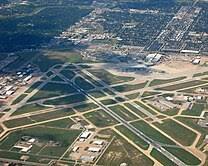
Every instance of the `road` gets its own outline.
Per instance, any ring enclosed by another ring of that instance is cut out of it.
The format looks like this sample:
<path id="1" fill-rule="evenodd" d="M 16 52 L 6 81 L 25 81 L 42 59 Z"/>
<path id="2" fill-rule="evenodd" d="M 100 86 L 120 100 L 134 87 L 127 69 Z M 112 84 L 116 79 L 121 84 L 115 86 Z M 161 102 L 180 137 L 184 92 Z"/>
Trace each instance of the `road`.
<path id="1" fill-rule="evenodd" d="M 136 128 L 131 124 L 129 123 L 114 112 L 104 105 L 99 101 L 97 100 L 92 96 L 78 86 L 72 82 L 67 78 L 60 74 L 58 74 L 60 78 L 69 83 L 69 85 L 76 89 L 79 92 L 84 95 L 88 98 L 93 101 L 105 111 L 105 112 L 111 116 L 136 135 L 159 151 L 165 156 L 176 164 L 180 166 L 186 166 L 186 164 L 184 163 L 176 157 L 170 153 L 159 144 L 158 143 L 147 136 L 142 132 Z"/>

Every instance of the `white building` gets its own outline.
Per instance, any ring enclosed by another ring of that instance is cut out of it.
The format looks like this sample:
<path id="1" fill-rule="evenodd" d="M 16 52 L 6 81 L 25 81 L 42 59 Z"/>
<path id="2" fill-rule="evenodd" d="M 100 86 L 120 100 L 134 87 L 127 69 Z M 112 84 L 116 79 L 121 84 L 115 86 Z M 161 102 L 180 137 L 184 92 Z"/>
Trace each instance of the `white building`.
<path id="1" fill-rule="evenodd" d="M 81 139 L 87 139 L 91 134 L 92 133 L 88 131 L 84 131 L 80 136 Z"/>
<path id="2" fill-rule="evenodd" d="M 90 152 L 100 152 L 101 150 L 101 148 L 99 147 L 89 147 L 88 150 Z"/>
<path id="3" fill-rule="evenodd" d="M 103 145 L 104 143 L 104 141 L 102 140 L 97 140 L 93 141 L 93 144 L 98 145 Z"/>

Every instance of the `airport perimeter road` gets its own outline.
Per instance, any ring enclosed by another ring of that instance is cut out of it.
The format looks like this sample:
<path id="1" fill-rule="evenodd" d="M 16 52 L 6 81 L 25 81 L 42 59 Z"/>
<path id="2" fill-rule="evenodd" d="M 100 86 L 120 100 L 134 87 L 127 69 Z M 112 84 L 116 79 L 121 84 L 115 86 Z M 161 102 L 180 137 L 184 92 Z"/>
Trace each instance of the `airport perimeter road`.
<path id="1" fill-rule="evenodd" d="M 159 144 L 158 143 L 147 136 L 142 132 L 126 121 L 114 112 L 104 105 L 99 101 L 98 101 L 92 96 L 86 92 L 78 86 L 77 85 L 73 83 L 67 78 L 59 73 L 59 77 L 70 84 L 73 88 L 77 89 L 77 91 L 81 93 L 91 100 L 93 101 L 102 108 L 103 108 L 104 111 L 114 118 L 123 125 L 131 131 L 136 135 L 145 141 L 150 144 L 156 149 L 159 151 L 165 156 L 172 161 L 177 165 L 181 166 L 185 166 L 187 165 L 180 160 L 165 149 Z"/>

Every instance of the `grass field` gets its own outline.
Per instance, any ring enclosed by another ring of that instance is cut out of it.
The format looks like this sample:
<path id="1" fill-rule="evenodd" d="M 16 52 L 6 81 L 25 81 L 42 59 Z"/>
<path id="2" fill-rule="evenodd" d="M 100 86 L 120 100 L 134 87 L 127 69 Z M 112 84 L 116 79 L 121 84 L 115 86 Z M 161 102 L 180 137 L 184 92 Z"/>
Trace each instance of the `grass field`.
<path id="1" fill-rule="evenodd" d="M 70 118 L 64 118 L 66 119 L 57 120 L 49 122 L 43 124 L 43 126 L 53 127 L 58 128 L 67 128 L 71 127 L 74 123 Z"/>
<path id="2" fill-rule="evenodd" d="M 144 109 L 149 112 L 153 115 L 156 115 L 157 113 L 147 106 L 142 103 L 138 101 L 135 101 L 135 103 Z"/>
<path id="3" fill-rule="evenodd" d="M 46 55 L 42 55 L 40 56 L 39 57 L 34 59 L 33 62 L 34 64 L 38 66 L 38 67 L 42 72 L 46 72 L 48 69 L 54 65 L 64 63 L 57 59 L 51 59 L 50 61 L 50 57 Z"/>
<path id="4" fill-rule="evenodd" d="M 208 75 L 208 71 L 200 73 L 198 73 L 194 74 L 193 77 L 198 77 Z"/>
<path id="5" fill-rule="evenodd" d="M 197 124 L 198 120 L 198 119 L 187 118 L 183 117 L 176 117 L 176 119 L 192 128 L 197 131 L 201 133 L 202 134 L 200 138 L 198 144 L 197 142 L 197 147 L 201 145 L 202 144 L 204 140 L 206 135 L 208 134 L 208 130 L 207 129 L 202 127 Z"/>
<path id="6" fill-rule="evenodd" d="M 134 106 L 129 103 L 125 103 L 124 105 L 132 111 L 139 115 L 139 116 L 143 118 L 147 117 L 147 115 L 143 113 L 138 109 L 134 107 Z"/>
<path id="7" fill-rule="evenodd" d="M 150 166 L 154 165 L 154 162 L 138 150 L 117 134 L 113 133 L 114 134 L 110 134 L 115 136 L 115 138 L 111 144 L 105 152 L 101 158 L 98 162 L 98 165 L 114 166 L 118 166 L 122 163 L 127 163 L 128 166 Z"/>
<path id="8" fill-rule="evenodd" d="M 118 103 L 114 100 L 112 99 L 103 99 L 105 100 L 101 100 L 100 102 L 105 105 L 110 105 Z"/>
<path id="9" fill-rule="evenodd" d="M 200 116 L 202 112 L 205 108 L 205 104 L 194 103 L 191 109 L 189 110 L 185 110 L 181 113 L 184 115 L 196 116 Z"/>
<path id="10" fill-rule="evenodd" d="M 185 79 L 187 77 L 177 77 L 179 78 L 165 79 L 155 79 L 151 82 L 149 86 L 154 86 L 158 85 L 165 84 L 178 81 Z"/>
<path id="11" fill-rule="evenodd" d="M 70 80 L 73 78 L 74 78 L 75 74 L 76 75 L 73 71 L 67 70 L 63 70 L 59 73 L 61 74 Z"/>
<path id="12" fill-rule="evenodd" d="M 135 93 L 131 94 L 125 96 L 131 100 L 132 98 L 132 100 L 137 98 L 138 97 L 140 93 Z"/>
<path id="13" fill-rule="evenodd" d="M 146 135 L 152 139 L 158 142 L 160 142 L 164 144 L 176 145 L 175 144 L 172 140 L 171 140 L 162 134 L 157 130 L 150 126 L 150 125 L 143 121 L 136 121 L 138 122 L 134 122 L 132 123 L 134 127 L 135 127 L 141 131 Z"/>
<path id="14" fill-rule="evenodd" d="M 14 105 L 22 101 L 27 95 L 28 94 L 21 94 L 20 96 L 15 99 L 12 103 L 12 105 Z"/>
<path id="15" fill-rule="evenodd" d="M 102 90 L 108 94 L 108 95 L 112 95 L 112 96 L 116 95 L 114 92 L 107 88 L 106 88 Z"/>
<path id="16" fill-rule="evenodd" d="M 41 81 L 37 81 L 39 82 L 35 82 L 31 87 L 30 85 L 30 89 L 29 87 L 25 92 L 26 93 L 30 93 L 35 89 L 43 83 Z"/>
<path id="17" fill-rule="evenodd" d="M 94 85 L 98 87 L 103 87 L 103 85 L 98 81 L 97 81 L 90 76 L 86 74 L 81 71 L 79 71 L 79 73 L 82 77 L 86 79 Z"/>
<path id="18" fill-rule="evenodd" d="M 65 151 L 73 142 L 81 132 L 80 130 L 70 130 L 50 128 L 49 128 L 45 126 L 43 127 L 36 127 L 25 129 L 15 131 L 9 134 L 0 144 L 0 149 L 7 150 L 11 149 L 14 144 L 21 139 L 22 136 L 29 136 L 38 139 L 39 142 L 48 146 L 43 146 L 46 148 L 41 149 L 41 154 L 60 157 Z M 55 146 L 49 146 L 51 145 L 47 143 L 51 141 L 56 142 L 59 144 Z M 37 150 L 33 151 L 36 152 L 37 152 Z M 31 152 L 33 150 L 32 148 Z"/>
<path id="19" fill-rule="evenodd" d="M 56 99 L 48 100 L 44 102 L 44 104 L 49 105 L 65 105 L 81 102 L 83 102 L 87 100 L 86 96 L 85 96 L 81 94 L 74 94 L 76 95 L 66 96 L 68 97 L 63 97 Z"/>
<path id="20" fill-rule="evenodd" d="M 77 106 L 76 106 L 73 108 L 79 112 L 83 112 L 98 108 L 98 106 L 96 104 L 92 103 L 87 103 Z"/>
<path id="21" fill-rule="evenodd" d="M 89 113 L 84 114 L 84 116 L 96 126 L 99 127 L 104 127 L 114 125 L 118 123 L 115 119 L 103 111 L 103 110 L 100 109 Z"/>
<path id="22" fill-rule="evenodd" d="M 33 121 L 38 122 L 49 120 L 50 120 L 63 117 L 68 116 L 74 114 L 74 111 L 73 110 L 69 108 L 70 109 L 63 108 L 65 109 L 58 109 L 58 110 L 45 113 L 31 116 L 30 117 Z"/>
<path id="23" fill-rule="evenodd" d="M 28 101 L 29 102 L 42 99 L 53 97 L 61 95 L 72 94 L 70 93 L 74 93 L 77 91 L 74 88 L 67 84 L 52 83 L 48 83 L 38 91 L 35 95 L 31 97 Z"/>
<path id="24" fill-rule="evenodd" d="M 38 111 L 50 108 L 50 107 L 43 106 L 39 104 L 35 104 L 37 103 L 33 104 L 28 104 L 21 107 L 16 110 L 12 115 L 12 116 L 28 113 Z"/>
<path id="25" fill-rule="evenodd" d="M 192 145 L 192 144 L 196 137 L 196 133 L 193 132 L 185 127 L 174 121 L 170 119 L 166 119 L 168 120 L 164 120 L 162 124 L 156 123 L 155 124 L 155 125 L 170 136 L 174 139 L 180 143 L 185 146 L 189 146 Z M 187 139 L 184 139 L 185 138 Z"/>
<path id="26" fill-rule="evenodd" d="M 162 164 L 165 166 L 177 166 L 175 163 L 170 160 L 160 152 L 158 150 L 154 149 L 153 149 L 150 154 L 150 155 L 160 162 Z"/>
<path id="27" fill-rule="evenodd" d="M 56 75 L 55 77 L 51 79 L 51 81 L 64 82 L 66 82 L 58 76 Z"/>
<path id="28" fill-rule="evenodd" d="M 133 84 L 125 84 L 117 86 L 112 87 L 117 91 L 120 92 L 126 92 L 135 90 L 144 88 L 147 83 L 148 82 L 143 82 L 145 83 Z"/>
<path id="29" fill-rule="evenodd" d="M 167 150 L 174 155 L 179 159 L 185 163 L 185 164 L 190 165 L 199 165 L 201 162 L 199 159 L 187 151 L 183 149 L 179 148 L 166 147 L 165 149 Z"/>
<path id="30" fill-rule="evenodd" d="M 96 98 L 105 97 L 106 95 L 101 91 L 91 91 L 87 93 L 89 93 L 89 94 Z"/>
<path id="31" fill-rule="evenodd" d="M 51 71 L 47 72 L 46 75 L 48 77 L 50 77 L 55 74 Z"/>
<path id="32" fill-rule="evenodd" d="M 145 91 L 142 96 L 143 97 L 147 97 L 155 95 L 160 94 L 160 92 L 149 91 Z"/>
<path id="33" fill-rule="evenodd" d="M 90 72 L 98 78 L 106 83 L 110 85 L 120 83 L 126 82 L 134 80 L 134 79 L 135 78 L 131 77 L 117 76 L 111 73 L 106 70 L 102 69 L 90 69 L 89 72 Z"/>
<path id="34" fill-rule="evenodd" d="M 50 164 L 48 163 L 52 160 L 56 160 L 59 158 L 52 156 L 47 156 L 47 160 L 45 156 L 34 155 L 32 154 L 27 154 L 28 157 L 29 155 L 29 159 L 26 161 L 30 162 L 37 163 L 38 166 L 40 164 L 38 163 L 45 164 Z M 20 158 L 21 158 L 23 154 L 18 152 L 14 152 L 13 150 L 13 152 L 2 150 L 0 150 L 0 158 L 2 158 L 14 160 L 20 160 Z"/>
<path id="35" fill-rule="evenodd" d="M 108 107 L 118 115 L 127 121 L 129 121 L 134 120 L 139 118 L 137 117 L 125 108 L 124 107 L 120 105 L 117 105 L 115 106 Z"/>
<path id="36" fill-rule="evenodd" d="M 90 90 L 94 89 L 94 86 L 90 83 L 81 77 L 76 77 L 75 80 L 75 84 L 79 86 L 81 89 L 86 90 Z"/>
<path id="37" fill-rule="evenodd" d="M 14 119 L 6 121 L 3 122 L 6 127 L 10 128 L 19 127 L 17 126 L 22 126 L 34 123 L 30 118 L 26 117 L 22 118 Z"/>
<path id="38" fill-rule="evenodd" d="M 177 113 L 178 113 L 180 109 L 176 107 L 166 110 L 162 111 L 158 108 L 151 104 L 148 104 L 150 107 L 155 108 L 153 109 L 165 115 L 172 116 L 177 115 Z"/>
<path id="39" fill-rule="evenodd" d="M 198 80 L 195 80 L 191 81 L 178 84 L 176 84 L 160 88 L 157 88 L 157 90 L 172 91 L 178 90 L 194 86 L 200 85 L 206 83 L 206 82 Z"/>
<path id="40" fill-rule="evenodd" d="M 142 139 L 132 132 L 127 128 L 121 125 L 119 126 L 118 126 L 115 128 L 131 140 L 137 145 L 141 148 L 145 150 L 147 150 L 149 146 L 149 144 Z"/>

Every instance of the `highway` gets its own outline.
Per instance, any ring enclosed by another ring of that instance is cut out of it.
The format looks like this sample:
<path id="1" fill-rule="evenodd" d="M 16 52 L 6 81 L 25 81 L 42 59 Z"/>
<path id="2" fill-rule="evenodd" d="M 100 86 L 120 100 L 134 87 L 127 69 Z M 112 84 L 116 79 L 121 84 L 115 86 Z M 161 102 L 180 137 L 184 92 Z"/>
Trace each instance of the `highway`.
<path id="1" fill-rule="evenodd" d="M 176 165 L 181 166 L 185 166 L 187 165 L 180 160 L 165 149 L 159 144 L 158 143 L 147 136 L 142 132 L 129 123 L 127 122 L 122 118 L 114 112 L 104 105 L 99 101 L 96 100 L 96 99 L 81 88 L 75 84 L 70 80 L 64 76 L 60 74 L 58 74 L 60 78 L 61 78 L 70 84 L 73 88 L 77 89 L 77 91 L 84 95 L 88 98 L 95 102 L 96 104 L 102 108 L 105 112 L 111 116 L 136 135 L 149 144 L 150 144 L 156 149 L 159 151 L 170 160 L 176 164 Z"/>

